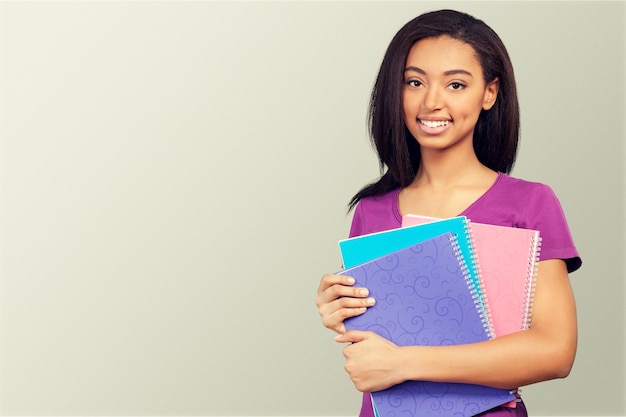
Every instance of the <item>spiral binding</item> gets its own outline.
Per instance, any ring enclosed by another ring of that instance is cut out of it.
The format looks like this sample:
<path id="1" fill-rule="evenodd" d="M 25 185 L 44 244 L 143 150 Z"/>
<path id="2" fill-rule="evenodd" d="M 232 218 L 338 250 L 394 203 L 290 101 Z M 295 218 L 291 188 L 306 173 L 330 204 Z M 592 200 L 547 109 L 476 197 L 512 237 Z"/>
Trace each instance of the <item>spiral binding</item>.
<path id="1" fill-rule="evenodd" d="M 479 260 L 474 251 L 474 235 L 470 220 L 466 218 L 465 227 L 466 239 L 471 252 L 471 255 L 474 267 L 474 276 L 475 278 L 473 282 L 476 290 L 480 295 L 480 305 L 482 314 L 481 316 L 488 327 L 489 331 L 490 339 L 495 338 L 495 333 L 488 300 L 486 296 L 485 285 L 482 276 L 481 266 Z"/>
<path id="2" fill-rule="evenodd" d="M 525 292 L 523 314 L 521 326 L 522 329 L 529 329 L 532 317 L 532 311 L 535 294 L 536 278 L 537 278 L 540 256 L 542 238 L 539 236 L 539 232 L 537 232 L 537 237 L 532 239 L 529 248 L 529 256 Z"/>
<path id="3" fill-rule="evenodd" d="M 452 234 L 449 239 L 456 258 L 461 268 L 465 280 L 470 292 L 473 301 L 488 339 L 493 339 L 495 336 L 484 300 L 482 292 L 478 295 L 475 284 L 471 277 L 469 267 L 462 254 L 459 245 L 457 235 Z M 472 248 L 471 255 L 471 262 L 473 265 L 474 272 L 478 272 L 475 267 L 476 263 L 476 259 Z M 466 236 L 467 239 L 471 239 L 469 232 L 467 223 L 465 224 Z"/>

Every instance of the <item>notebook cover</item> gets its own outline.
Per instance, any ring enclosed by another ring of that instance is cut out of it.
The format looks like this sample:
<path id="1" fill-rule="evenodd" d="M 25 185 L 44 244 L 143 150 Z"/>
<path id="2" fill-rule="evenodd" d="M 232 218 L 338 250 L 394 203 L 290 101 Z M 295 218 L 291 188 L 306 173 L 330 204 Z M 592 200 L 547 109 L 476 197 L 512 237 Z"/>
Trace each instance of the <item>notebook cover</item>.
<path id="1" fill-rule="evenodd" d="M 486 309 L 483 301 L 482 288 L 474 258 L 474 253 L 469 230 L 469 222 L 465 216 L 461 216 L 452 218 L 434 221 L 429 223 L 395 229 L 344 239 L 339 242 L 343 265 L 347 268 L 375 259 L 418 242 L 449 232 L 453 233 L 457 238 L 459 249 L 467 265 L 469 278 L 472 283 L 481 308 Z"/>
<path id="2" fill-rule="evenodd" d="M 476 263 L 483 286 L 484 297 L 489 308 L 490 319 L 495 337 L 501 336 L 529 328 L 532 312 L 532 306 L 541 242 L 539 232 L 535 230 L 493 225 L 471 222 L 471 232 Z M 411 226 L 437 220 L 433 218 L 406 214 L 403 218 L 403 226 Z"/>
<path id="3" fill-rule="evenodd" d="M 357 285 L 367 287 L 377 302 L 362 315 L 350 318 L 345 321 L 346 328 L 372 331 L 400 346 L 415 345 L 438 346 L 478 342 L 490 339 L 488 325 L 479 305 L 456 239 L 452 233 L 448 232 L 402 249 L 382 257 L 339 272 L 354 277 Z M 442 417 L 454 416 L 469 417 L 510 401 L 515 398 L 511 391 L 478 385 L 453 383 L 438 383 L 426 381 L 407 381 L 392 387 L 371 394 L 377 415 L 381 417 L 403 416 Z"/>

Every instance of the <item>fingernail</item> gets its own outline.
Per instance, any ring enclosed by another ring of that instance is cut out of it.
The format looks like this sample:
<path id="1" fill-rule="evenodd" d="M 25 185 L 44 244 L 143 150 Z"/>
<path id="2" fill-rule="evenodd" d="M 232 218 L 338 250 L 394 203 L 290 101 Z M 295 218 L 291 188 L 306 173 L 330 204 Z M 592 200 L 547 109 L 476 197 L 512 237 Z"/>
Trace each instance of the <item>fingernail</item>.
<path id="1" fill-rule="evenodd" d="M 369 306 L 371 306 L 375 304 L 375 299 L 370 297 L 366 299 L 366 304 Z"/>
<path id="2" fill-rule="evenodd" d="M 347 280 L 346 280 L 348 284 L 353 284 L 355 283 L 355 279 L 351 277 L 348 277 Z"/>
<path id="3" fill-rule="evenodd" d="M 369 293 L 368 289 L 367 288 L 363 288 L 359 290 L 359 294 L 363 296 L 367 296 Z"/>

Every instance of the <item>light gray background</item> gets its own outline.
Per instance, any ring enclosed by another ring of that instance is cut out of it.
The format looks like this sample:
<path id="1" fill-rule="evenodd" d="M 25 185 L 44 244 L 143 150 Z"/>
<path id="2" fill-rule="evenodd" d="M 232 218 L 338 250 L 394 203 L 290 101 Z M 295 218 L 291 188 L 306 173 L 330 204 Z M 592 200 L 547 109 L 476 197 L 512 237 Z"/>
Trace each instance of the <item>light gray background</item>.
<path id="1" fill-rule="evenodd" d="M 148 2 L 4 2 L 0 3 L 1 265 L 0 326 L 0 412 L 5 415 L 355 415 L 360 399 L 342 368 L 343 358 L 331 332 L 322 327 L 313 301 L 320 275 L 340 269 L 337 241 L 347 235 L 350 219 L 345 206 L 354 191 L 377 176 L 377 164 L 368 143 L 365 122 L 368 96 L 386 45 L 402 24 L 423 11 L 446 7 L 457 8 L 482 18 L 501 35 L 515 64 L 522 111 L 522 143 L 514 175 L 550 184 L 560 197 L 585 264 L 572 278 L 579 308 L 580 348 L 571 377 L 523 389 L 532 415 L 626 415 L 624 347 L 624 264 L 625 10 L 624 2 Z"/>

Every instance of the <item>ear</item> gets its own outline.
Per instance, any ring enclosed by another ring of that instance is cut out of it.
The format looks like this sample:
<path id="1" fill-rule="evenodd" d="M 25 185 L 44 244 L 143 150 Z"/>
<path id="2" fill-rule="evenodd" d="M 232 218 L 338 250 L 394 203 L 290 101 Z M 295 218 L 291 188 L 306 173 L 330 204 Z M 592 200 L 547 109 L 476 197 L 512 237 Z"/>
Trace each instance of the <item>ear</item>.
<path id="1" fill-rule="evenodd" d="M 492 108 L 496 101 L 499 89 L 499 78 L 496 77 L 494 80 L 487 84 L 485 91 L 483 105 L 483 109 L 487 111 Z"/>

